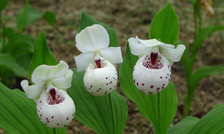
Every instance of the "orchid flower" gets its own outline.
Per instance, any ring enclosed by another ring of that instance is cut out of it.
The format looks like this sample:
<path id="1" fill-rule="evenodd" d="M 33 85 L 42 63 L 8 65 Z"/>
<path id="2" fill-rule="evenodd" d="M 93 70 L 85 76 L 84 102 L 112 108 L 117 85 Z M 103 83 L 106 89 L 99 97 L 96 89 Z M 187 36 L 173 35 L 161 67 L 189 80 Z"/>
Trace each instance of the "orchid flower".
<path id="1" fill-rule="evenodd" d="M 79 33 L 76 36 L 76 47 L 83 53 L 73 58 L 75 58 L 77 69 L 77 71 L 84 71 L 86 70 L 84 77 L 84 83 L 85 87 L 89 93 L 99 96 L 104 95 L 106 95 L 114 90 L 117 84 L 117 78 L 118 78 L 116 69 L 114 65 L 113 64 L 121 63 L 122 61 L 121 48 L 119 47 L 108 47 L 110 42 L 110 38 L 108 33 L 106 29 L 102 26 L 98 24 L 94 24 L 94 25 L 87 27 Z"/>
<path id="2" fill-rule="evenodd" d="M 74 116 L 75 112 L 75 106 L 73 101 L 66 91 L 71 85 L 72 76 L 73 74 L 72 70 L 69 69 L 67 63 L 63 61 L 60 61 L 60 63 L 54 66 L 42 65 L 38 66 L 33 72 L 31 78 L 31 80 L 34 84 L 30 86 L 28 85 L 29 83 L 26 79 L 21 82 L 22 89 L 23 88 L 25 93 L 28 98 L 33 99 L 36 103 L 37 114 L 42 122 L 46 125 L 52 128 L 58 128 L 63 127 L 69 124 L 72 120 Z"/>
<path id="3" fill-rule="evenodd" d="M 180 44 L 176 47 L 170 44 L 166 44 L 155 39 L 143 40 L 142 40 L 137 37 L 136 38 L 132 38 L 128 39 L 128 40 L 132 54 L 133 54 L 140 57 L 135 66 L 133 72 L 133 80 L 138 90 L 145 94 L 154 94 L 159 92 L 166 88 L 166 87 L 171 79 L 171 67 L 173 63 L 173 62 L 177 62 L 181 60 L 181 57 L 185 49 L 184 45 Z"/>

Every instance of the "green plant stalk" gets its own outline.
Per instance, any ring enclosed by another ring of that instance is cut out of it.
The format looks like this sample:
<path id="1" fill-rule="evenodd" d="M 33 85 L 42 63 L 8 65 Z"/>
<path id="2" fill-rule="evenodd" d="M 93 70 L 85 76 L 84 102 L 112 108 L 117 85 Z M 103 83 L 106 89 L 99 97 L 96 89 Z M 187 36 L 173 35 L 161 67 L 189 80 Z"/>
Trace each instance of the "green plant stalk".
<path id="1" fill-rule="evenodd" d="M 56 128 L 53 128 L 53 134 L 57 134 Z"/>
<path id="2" fill-rule="evenodd" d="M 186 117 L 189 113 L 190 107 L 194 97 L 195 88 L 191 86 L 190 81 L 191 83 L 192 72 L 195 61 L 197 54 L 198 53 L 193 53 L 190 59 L 190 65 L 188 69 L 189 70 L 184 70 L 186 71 L 187 87 L 188 88 L 187 95 L 184 99 L 184 106 L 183 113 L 183 117 Z M 202 17 L 201 19 L 200 8 L 201 8 L 199 4 L 195 9 L 194 7 L 194 21 L 195 25 L 194 38 L 194 43 L 192 44 L 195 44 L 195 42 L 198 36 L 198 34 L 201 29 Z"/>
<path id="3" fill-rule="evenodd" d="M 157 112 L 158 110 L 157 119 L 158 123 L 161 121 L 159 121 L 160 109 L 160 91 L 157 95 L 157 99 L 156 97 L 157 101 Z M 162 134 L 160 132 L 156 131 L 156 134 Z M 160 125 L 156 125 L 158 126 Z M 154 130 L 156 130 L 155 128 Z"/>
<path id="4" fill-rule="evenodd" d="M 1 47 L 0 51 L 1 53 L 4 49 L 5 45 L 5 26 L 2 19 L 2 12 L 0 10 L 0 29 L 2 26 L 3 32 L 3 36 L 2 49 Z"/>

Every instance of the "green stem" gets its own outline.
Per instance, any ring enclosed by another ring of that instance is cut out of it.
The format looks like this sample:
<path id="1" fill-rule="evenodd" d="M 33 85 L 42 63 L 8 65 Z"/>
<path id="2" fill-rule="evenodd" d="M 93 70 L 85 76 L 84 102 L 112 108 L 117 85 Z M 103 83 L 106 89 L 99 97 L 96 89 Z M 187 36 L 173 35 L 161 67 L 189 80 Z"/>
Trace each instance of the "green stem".
<path id="1" fill-rule="evenodd" d="M 4 51 L 5 43 L 5 33 L 6 29 L 5 31 L 5 26 L 2 19 L 2 12 L 0 12 L 0 29 L 2 26 L 3 32 L 3 40 L 2 47 L 0 51 L 0 53 L 3 49 Z"/>
<path id="2" fill-rule="evenodd" d="M 53 128 L 53 134 L 57 134 L 56 128 Z"/>
<path id="3" fill-rule="evenodd" d="M 157 116 L 156 117 L 157 123 L 160 123 L 159 119 L 160 121 L 160 93 L 158 93 L 156 97 L 157 101 L 156 106 L 157 104 L 156 108 L 157 106 Z M 160 128 L 156 128 L 153 126 L 156 134 L 161 134 L 160 130 L 157 130 Z M 156 125 L 159 126 L 159 124 Z"/>

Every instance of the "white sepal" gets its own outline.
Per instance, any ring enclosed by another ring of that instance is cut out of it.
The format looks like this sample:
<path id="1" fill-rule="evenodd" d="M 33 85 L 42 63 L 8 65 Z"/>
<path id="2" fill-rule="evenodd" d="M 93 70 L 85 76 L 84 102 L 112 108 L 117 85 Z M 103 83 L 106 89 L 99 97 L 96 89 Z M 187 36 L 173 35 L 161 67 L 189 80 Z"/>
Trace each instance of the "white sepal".
<path id="1" fill-rule="evenodd" d="M 154 69 L 145 67 L 143 63 L 148 59 L 149 55 L 142 56 L 137 62 L 134 68 L 133 73 L 133 80 L 138 90 L 145 94 L 154 94 L 159 92 L 166 88 L 171 78 L 171 68 L 169 63 L 167 59 L 159 54 L 159 59 L 158 59 L 161 64 L 160 63 L 158 64 L 162 66 L 161 67 L 160 69 Z"/>
<path id="2" fill-rule="evenodd" d="M 106 29 L 102 26 L 98 24 L 94 24 L 94 25 L 86 27 L 86 28 L 76 35 L 76 46 L 81 52 L 85 53 L 97 50 L 108 47 L 109 45 L 109 35 Z"/>
<path id="3" fill-rule="evenodd" d="M 106 60 L 102 59 L 101 58 L 102 67 L 97 69 L 94 63 L 90 63 L 90 64 L 87 69 L 84 76 L 84 84 L 87 91 L 92 94 L 98 96 L 106 95 L 113 91 L 116 87 L 117 83 L 117 78 L 118 78 L 116 69 L 113 64 L 112 64 Z"/>
<path id="4" fill-rule="evenodd" d="M 43 91 L 38 100 L 37 99 L 37 103 L 36 110 L 37 108 L 37 113 L 42 123 L 43 123 L 49 127 L 54 128 L 59 128 L 67 126 L 72 120 L 74 118 L 75 110 L 75 106 L 73 101 L 71 98 L 64 90 L 58 89 L 55 88 L 56 92 L 56 94 L 57 102 L 52 102 L 52 97 L 49 92 L 45 92 L 50 90 Z"/>

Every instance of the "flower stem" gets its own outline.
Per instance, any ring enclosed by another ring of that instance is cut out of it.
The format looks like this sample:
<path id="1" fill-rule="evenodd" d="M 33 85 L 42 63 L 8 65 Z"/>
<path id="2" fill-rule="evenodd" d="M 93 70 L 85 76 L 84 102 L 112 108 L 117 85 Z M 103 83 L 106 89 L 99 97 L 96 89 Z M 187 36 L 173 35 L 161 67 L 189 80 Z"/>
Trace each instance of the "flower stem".
<path id="1" fill-rule="evenodd" d="M 53 134 L 57 134 L 56 128 L 53 128 Z"/>

